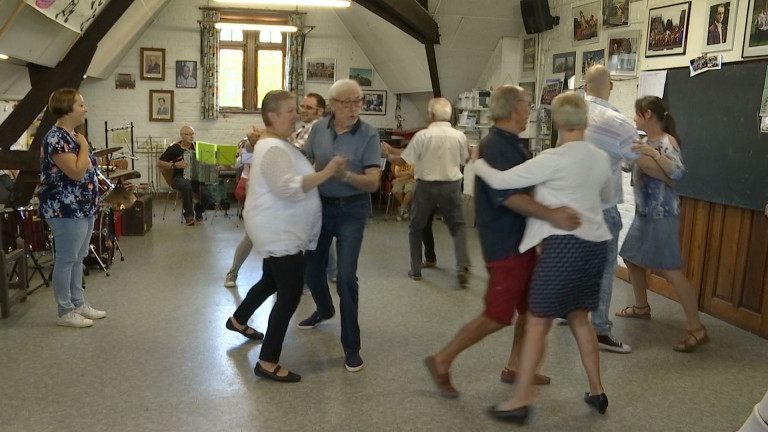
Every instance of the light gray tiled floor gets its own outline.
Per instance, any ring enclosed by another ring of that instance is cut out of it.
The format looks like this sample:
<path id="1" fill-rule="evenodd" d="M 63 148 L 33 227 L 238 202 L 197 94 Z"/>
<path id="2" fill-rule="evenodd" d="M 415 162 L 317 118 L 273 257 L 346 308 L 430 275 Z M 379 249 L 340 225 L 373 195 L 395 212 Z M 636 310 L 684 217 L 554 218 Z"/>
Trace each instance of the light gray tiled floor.
<path id="1" fill-rule="evenodd" d="M 195 228 L 158 218 L 147 236 L 121 238 L 127 261 L 114 263 L 109 278 L 94 270 L 87 280 L 87 297 L 92 304 L 108 311 L 109 316 L 88 330 L 55 327 L 55 308 L 50 287 L 37 290 L 26 303 L 13 307 L 11 317 L 0 321 L 0 431 L 359 431 L 467 431 L 508 430 L 514 426 L 498 423 L 483 413 L 487 406 L 507 398 L 513 388 L 497 379 L 511 344 L 511 329 L 496 333 L 462 355 L 453 368 L 454 381 L 463 393 L 457 401 L 440 398 L 421 363 L 424 356 L 441 348 L 461 326 L 481 311 L 486 278 L 474 229 L 468 237 L 474 266 L 470 289 L 458 290 L 453 276 L 450 238 L 441 223 L 436 229 L 439 269 L 425 270 L 423 282 L 407 279 L 407 223 L 373 219 L 367 229 L 359 268 L 364 371 L 354 374 L 344 371 L 338 316 L 312 331 L 290 328 L 281 362 L 304 377 L 300 384 L 283 385 L 258 379 L 251 373 L 261 346 L 225 329 L 224 322 L 260 274 L 260 261 L 250 256 L 240 276 L 238 289 L 225 289 L 222 282 L 243 229 L 219 217 Z M 671 345 L 683 332 L 680 305 L 652 294 L 653 321 L 615 320 L 615 334 L 635 348 L 631 355 L 602 354 L 603 380 L 611 403 L 606 417 L 598 416 L 580 400 L 587 386 L 574 341 L 566 327 L 552 329 L 544 372 L 552 376 L 552 385 L 540 389 L 536 413 L 527 429 L 538 431 L 736 431 L 768 387 L 768 341 L 705 315 L 712 342 L 693 355 L 672 352 Z M 612 309 L 628 304 L 632 288 L 617 280 Z M 314 310 L 310 296 L 303 296 L 294 323 Z M 263 331 L 269 310 L 264 305 L 250 323 Z"/>

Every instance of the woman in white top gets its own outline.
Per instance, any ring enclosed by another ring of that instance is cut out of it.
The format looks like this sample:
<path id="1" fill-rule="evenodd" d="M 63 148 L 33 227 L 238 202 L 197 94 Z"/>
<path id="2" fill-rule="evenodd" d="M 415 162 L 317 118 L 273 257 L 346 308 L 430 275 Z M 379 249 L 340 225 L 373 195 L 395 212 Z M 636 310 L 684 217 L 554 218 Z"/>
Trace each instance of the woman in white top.
<path id="1" fill-rule="evenodd" d="M 597 307 L 602 273 L 606 263 L 607 241 L 612 237 L 603 219 L 602 204 L 610 199 L 612 190 L 610 161 L 606 153 L 584 140 L 588 109 L 583 97 L 574 92 L 567 92 L 555 98 L 552 104 L 553 120 L 560 136 L 559 147 L 546 151 L 532 159 L 507 171 L 497 171 L 480 158 L 475 164 L 476 174 L 497 190 L 535 186 L 535 200 L 550 207 L 569 206 L 579 212 L 583 224 L 574 231 L 561 230 L 540 219 L 529 218 L 520 247 L 521 253 L 542 243 L 541 254 L 533 274 L 531 283 L 525 340 L 515 394 L 511 400 L 490 408 L 489 412 L 497 418 L 518 423 L 525 423 L 533 397 L 533 379 L 543 355 L 547 334 L 555 317 L 566 316 L 578 346 L 591 390 L 583 396 L 585 401 L 603 415 L 608 403 L 600 379 L 598 341 L 588 317 L 588 311 Z"/>
<path id="2" fill-rule="evenodd" d="M 303 287 L 304 251 L 315 249 L 320 232 L 321 218 L 321 206 L 317 186 L 334 176 L 345 172 L 346 160 L 341 156 L 335 156 L 322 171 L 316 172 L 304 156 L 285 139 L 295 130 L 296 114 L 295 96 L 285 90 L 268 92 L 262 103 L 261 113 L 266 129 L 254 149 L 244 210 L 246 231 L 258 256 L 264 257 L 262 278 L 248 293 L 233 315 L 226 321 L 226 327 L 250 339 L 264 339 L 258 361 L 254 369 L 255 375 L 281 382 L 299 382 L 301 376 L 289 371 L 278 364 L 288 324 L 298 305 Z M 266 335 L 262 335 L 246 324 L 256 310 L 267 298 L 276 293 L 276 299 L 271 311 Z"/>

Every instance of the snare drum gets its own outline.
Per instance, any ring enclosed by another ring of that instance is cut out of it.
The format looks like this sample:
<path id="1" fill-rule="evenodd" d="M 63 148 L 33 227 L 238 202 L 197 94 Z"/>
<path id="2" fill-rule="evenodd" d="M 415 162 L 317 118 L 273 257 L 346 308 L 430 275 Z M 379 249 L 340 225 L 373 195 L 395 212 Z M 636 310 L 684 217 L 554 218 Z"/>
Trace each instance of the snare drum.
<path id="1" fill-rule="evenodd" d="M 26 243 L 33 252 L 40 252 L 50 249 L 49 240 L 50 229 L 43 219 L 39 217 L 37 206 L 30 206 L 26 207 L 21 207 L 16 209 L 19 236 L 24 239 Z"/>
<path id="2" fill-rule="evenodd" d="M 110 180 L 101 171 L 97 170 L 97 185 L 99 193 L 102 199 L 106 198 L 112 191 L 115 187 L 115 184 Z"/>

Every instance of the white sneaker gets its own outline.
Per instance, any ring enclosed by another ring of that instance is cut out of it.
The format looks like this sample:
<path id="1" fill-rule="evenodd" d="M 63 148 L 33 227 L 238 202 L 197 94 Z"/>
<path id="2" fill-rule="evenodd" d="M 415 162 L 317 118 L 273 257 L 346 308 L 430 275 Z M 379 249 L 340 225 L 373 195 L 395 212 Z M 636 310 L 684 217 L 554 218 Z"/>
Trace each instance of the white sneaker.
<path id="1" fill-rule="evenodd" d="M 93 325 L 93 321 L 73 311 L 59 317 L 56 324 L 60 326 L 70 327 L 81 328 L 89 327 Z"/>
<path id="2" fill-rule="evenodd" d="M 225 280 L 224 286 L 228 288 L 232 288 L 236 287 L 236 283 L 237 277 L 238 275 L 236 271 L 230 270 L 227 274 Z"/>
<path id="3" fill-rule="evenodd" d="M 91 320 L 96 319 L 100 319 L 106 317 L 106 312 L 96 309 L 92 307 L 87 303 L 86 303 L 75 309 L 76 313 L 86 318 Z"/>

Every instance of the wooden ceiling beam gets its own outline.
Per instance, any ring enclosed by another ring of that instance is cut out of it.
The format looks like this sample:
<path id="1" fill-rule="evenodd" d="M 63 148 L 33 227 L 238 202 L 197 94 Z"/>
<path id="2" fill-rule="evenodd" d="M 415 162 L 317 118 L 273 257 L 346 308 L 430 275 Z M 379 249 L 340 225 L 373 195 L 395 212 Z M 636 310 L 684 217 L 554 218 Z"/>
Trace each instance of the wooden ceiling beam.
<path id="1" fill-rule="evenodd" d="M 415 0 L 355 0 L 355 2 L 392 24 L 422 43 L 440 44 L 438 25 L 423 6 Z"/>

